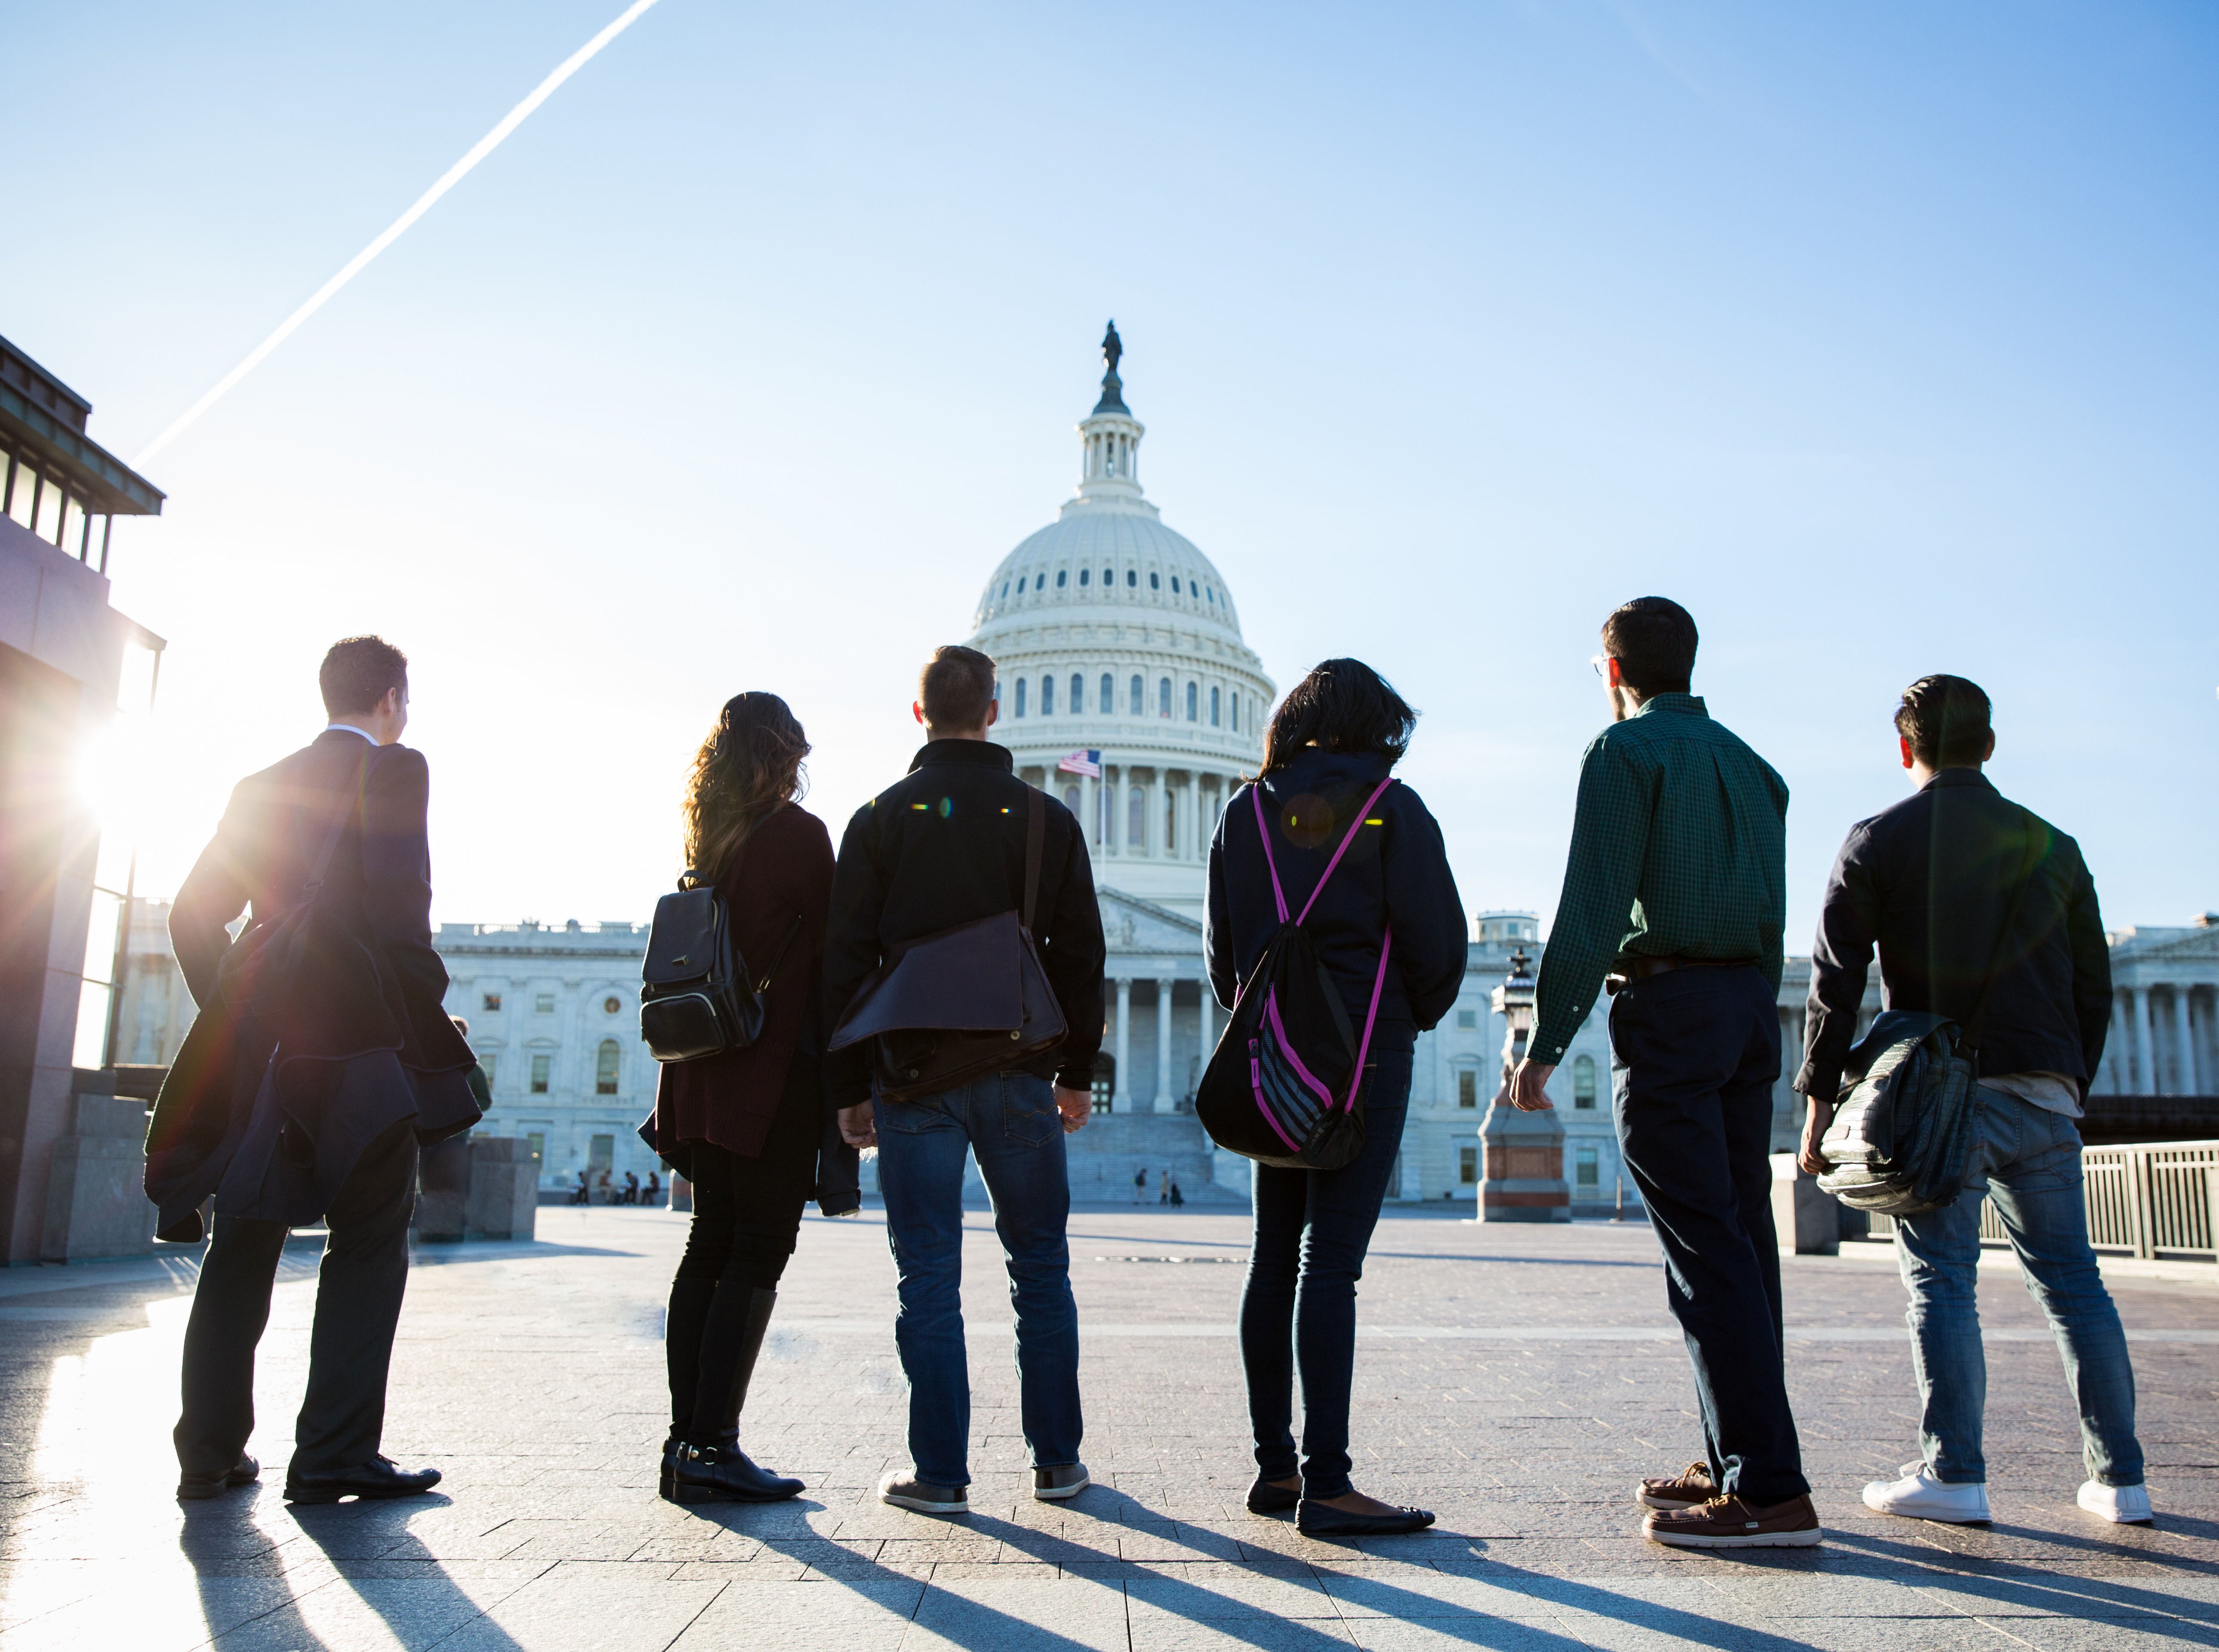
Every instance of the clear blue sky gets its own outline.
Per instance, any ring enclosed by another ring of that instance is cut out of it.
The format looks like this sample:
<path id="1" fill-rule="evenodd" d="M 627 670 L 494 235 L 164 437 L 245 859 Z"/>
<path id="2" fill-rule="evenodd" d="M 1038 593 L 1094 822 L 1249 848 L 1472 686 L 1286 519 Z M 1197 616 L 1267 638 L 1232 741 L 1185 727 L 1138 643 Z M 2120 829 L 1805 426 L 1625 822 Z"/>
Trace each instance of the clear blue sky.
<path id="1" fill-rule="evenodd" d="M 724 695 L 747 686 L 785 692 L 817 742 L 811 806 L 838 823 L 907 762 L 912 671 L 932 643 L 961 638 L 988 569 L 1068 494 L 1104 317 L 1119 320 L 1150 495 L 1219 565 L 1283 687 L 1320 656 L 1353 652 L 1383 668 L 1426 713 L 1406 773 L 1443 819 L 1468 906 L 1553 907 L 1579 752 L 1604 715 L 1587 661 L 1610 606 L 1653 591 L 1688 605 L 1705 634 L 1696 688 L 1790 780 L 1790 950 L 1806 951 L 1824 871 L 1846 826 L 1902 794 L 1887 718 L 1904 683 L 1934 669 L 1973 675 L 1998 701 L 1999 785 L 2081 839 L 2112 923 L 2179 923 L 2219 902 L 2219 648 L 2214 648 L 2219 15 L 2204 4 L 1218 6 L 786 8 L 663 0 L 149 471 L 171 495 L 164 519 L 118 529 L 116 602 L 171 640 L 147 877 L 173 885 L 237 777 L 317 727 L 313 666 L 333 636 L 376 629 L 414 656 L 417 743 L 433 763 L 437 915 L 450 921 L 642 917 L 676 866 L 675 803 L 684 762 Z M 404 0 L 315 5 L 19 4 L 9 16 L 11 253 L 0 267 L 0 330 L 90 398 L 98 439 L 134 453 L 619 8 L 617 0 Z"/>

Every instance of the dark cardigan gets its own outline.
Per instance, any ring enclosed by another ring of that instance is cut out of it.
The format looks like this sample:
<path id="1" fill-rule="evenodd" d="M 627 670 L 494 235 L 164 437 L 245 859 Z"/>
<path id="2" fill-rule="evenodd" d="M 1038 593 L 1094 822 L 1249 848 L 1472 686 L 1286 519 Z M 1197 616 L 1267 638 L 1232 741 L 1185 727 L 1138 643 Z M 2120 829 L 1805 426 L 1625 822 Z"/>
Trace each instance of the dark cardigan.
<path id="1" fill-rule="evenodd" d="M 757 982 L 778 961 L 765 1001 L 767 1011 L 761 1036 L 746 1050 L 661 1067 L 656 1109 L 656 1139 L 666 1145 L 706 1140 L 742 1157 L 759 1157 L 795 1061 L 820 1067 L 825 1035 L 820 967 L 835 862 L 827 829 L 817 817 L 791 804 L 764 817 L 718 883 L 730 907 L 737 944 Z M 781 957 L 779 951 L 798 914 L 802 921 Z"/>

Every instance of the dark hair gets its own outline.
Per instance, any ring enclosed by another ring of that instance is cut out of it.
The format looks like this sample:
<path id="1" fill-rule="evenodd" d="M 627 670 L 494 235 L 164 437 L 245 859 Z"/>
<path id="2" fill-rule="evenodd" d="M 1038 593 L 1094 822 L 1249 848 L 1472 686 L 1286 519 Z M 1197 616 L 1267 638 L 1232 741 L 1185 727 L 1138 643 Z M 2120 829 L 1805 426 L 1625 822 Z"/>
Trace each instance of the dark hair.
<path id="1" fill-rule="evenodd" d="M 1661 693 L 1689 692 L 1699 640 L 1696 624 L 1687 610 L 1668 599 L 1652 596 L 1636 599 L 1614 610 L 1603 624 L 1601 637 L 1606 655 L 1619 661 L 1623 684 L 1645 697 Z"/>
<path id="2" fill-rule="evenodd" d="M 329 649 L 319 670 L 319 686 L 326 712 L 332 716 L 375 710 L 388 691 L 398 688 L 406 695 L 407 659 L 400 650 L 374 635 L 345 637 Z"/>
<path id="3" fill-rule="evenodd" d="M 720 874 L 730 854 L 754 826 L 777 804 L 795 799 L 802 792 L 801 763 L 811 748 L 800 725 L 782 698 L 753 690 L 729 699 L 694 759 L 683 810 L 687 866 L 712 879 Z"/>
<path id="4" fill-rule="evenodd" d="M 1986 692 L 1970 680 L 1949 674 L 1935 674 L 1919 679 L 1905 690 L 1893 721 L 1899 734 L 1910 742 L 1914 757 L 1934 768 L 1976 765 L 1985 760 L 1991 735 L 1991 703 Z"/>
<path id="5" fill-rule="evenodd" d="M 918 696 L 927 725 L 943 731 L 974 730 L 983 725 L 996 698 L 996 663 L 985 654 L 961 645 L 940 646 L 920 673 Z"/>
<path id="6" fill-rule="evenodd" d="M 1265 733 L 1261 773 L 1270 773 L 1288 765 L 1303 747 L 1313 744 L 1327 751 L 1385 755 L 1391 765 L 1404 756 L 1419 714 L 1375 670 L 1358 660 L 1340 658 L 1321 661 L 1287 693 L 1274 711 Z"/>

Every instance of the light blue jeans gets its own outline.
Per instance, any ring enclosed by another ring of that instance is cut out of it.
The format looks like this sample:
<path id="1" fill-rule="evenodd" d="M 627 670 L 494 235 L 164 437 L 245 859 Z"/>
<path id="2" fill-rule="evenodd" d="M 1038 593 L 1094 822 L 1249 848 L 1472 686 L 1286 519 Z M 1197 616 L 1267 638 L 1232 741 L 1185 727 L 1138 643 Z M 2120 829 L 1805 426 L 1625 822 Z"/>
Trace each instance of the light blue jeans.
<path id="1" fill-rule="evenodd" d="M 2079 1412 L 2087 1475 L 2105 1486 L 2136 1486 L 2144 1481 L 2144 1457 L 2135 1432 L 2135 1382 L 2122 1326 L 2087 1237 L 2082 1189 L 2081 1144 L 2074 1121 L 1982 1085 L 1980 1132 L 1967 1186 L 1953 1205 L 1897 1222 L 1898 1263 L 1911 1297 L 1907 1315 L 1922 1404 L 1921 1448 L 1929 1474 L 1945 1483 L 1985 1483 L 1986 1477 L 1981 1438 L 1986 1381 L 1975 1292 L 1980 1200 L 1991 1198 L 2016 1252 L 2028 1290 L 2049 1320 Z"/>
<path id="2" fill-rule="evenodd" d="M 1021 1427 L 1035 1468 L 1077 1463 L 1084 1427 L 1078 1374 L 1079 1347 L 1066 1233 L 1070 1202 L 1063 1127 L 1049 1080 L 1010 1071 L 987 1076 L 913 1102 L 876 1102 L 880 1186 L 899 1280 L 896 1341 L 910 1387 L 909 1445 L 919 1479 L 931 1485 L 962 1487 L 969 1483 L 970 1386 L 960 1295 L 963 1229 L 962 1191 L 967 1150 L 976 1159 L 992 1203 L 1015 1313 Z"/>

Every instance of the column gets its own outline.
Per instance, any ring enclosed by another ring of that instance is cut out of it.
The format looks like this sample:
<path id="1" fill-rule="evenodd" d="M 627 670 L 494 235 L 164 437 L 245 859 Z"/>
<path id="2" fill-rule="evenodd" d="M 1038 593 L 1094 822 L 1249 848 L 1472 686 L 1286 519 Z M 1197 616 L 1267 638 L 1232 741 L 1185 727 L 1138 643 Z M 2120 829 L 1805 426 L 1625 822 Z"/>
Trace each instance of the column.
<path id="1" fill-rule="evenodd" d="M 1159 1114 L 1175 1112 L 1177 1104 L 1172 1081 L 1172 980 L 1160 978 L 1157 982 L 1157 1088 L 1153 1109 Z"/>
<path id="2" fill-rule="evenodd" d="M 2125 991 L 2120 989 L 2113 993 L 2110 1028 L 2098 1079 L 2091 1089 L 2111 1095 L 2133 1094 L 2131 1053 L 2131 1031 Z M 2100 1073 L 2109 1073 L 2108 1082 L 2101 1078 Z"/>
<path id="3" fill-rule="evenodd" d="M 1187 819 L 1184 825 L 1184 833 L 1186 842 L 1186 858 L 1199 862 L 1203 857 L 1204 837 L 1202 824 L 1200 775 L 1191 768 L 1188 772 L 1186 789 L 1187 799 Z"/>
<path id="4" fill-rule="evenodd" d="M 1130 1080 L 1130 1019 L 1132 982 L 1129 978 L 1116 979 L 1115 1069 L 1111 1109 L 1112 1113 L 1130 1111 L 1133 1104 Z"/>
<path id="5" fill-rule="evenodd" d="M 1217 1040 L 1217 1006 L 1209 981 L 1205 978 L 1199 984 L 1199 1022 L 1201 1065 L 1206 1070 Z"/>
<path id="6" fill-rule="evenodd" d="M 1099 802 L 1101 780 L 1089 777 L 1081 779 L 1082 809 L 1080 816 L 1082 839 L 1091 851 L 1098 847 L 1098 829 L 1101 818 Z"/>
<path id="7" fill-rule="evenodd" d="M 1170 854 L 1170 845 L 1164 841 L 1163 827 L 1167 786 L 1166 772 L 1159 763 L 1152 772 L 1147 812 L 1142 844 L 1135 846 L 1137 850 L 1153 853 L 1160 859 Z"/>
<path id="8" fill-rule="evenodd" d="M 2185 984 L 2174 985 L 2172 994 L 2180 1089 L 2179 1093 L 2187 1096 L 2201 1095 L 2191 1024 L 2190 988 Z"/>
<path id="9" fill-rule="evenodd" d="M 2155 1051 L 2148 987 L 2138 986 L 2129 990 L 2133 999 L 2135 1031 L 2135 1054 L 2139 1067 L 2135 1093 L 2145 1096 L 2160 1094 L 2156 1077 Z"/>
<path id="10" fill-rule="evenodd" d="M 1109 803 L 1104 816 L 1103 843 L 1106 853 L 1116 855 L 1119 850 L 1123 784 L 1122 766 L 1104 765 L 1104 784 Z"/>

